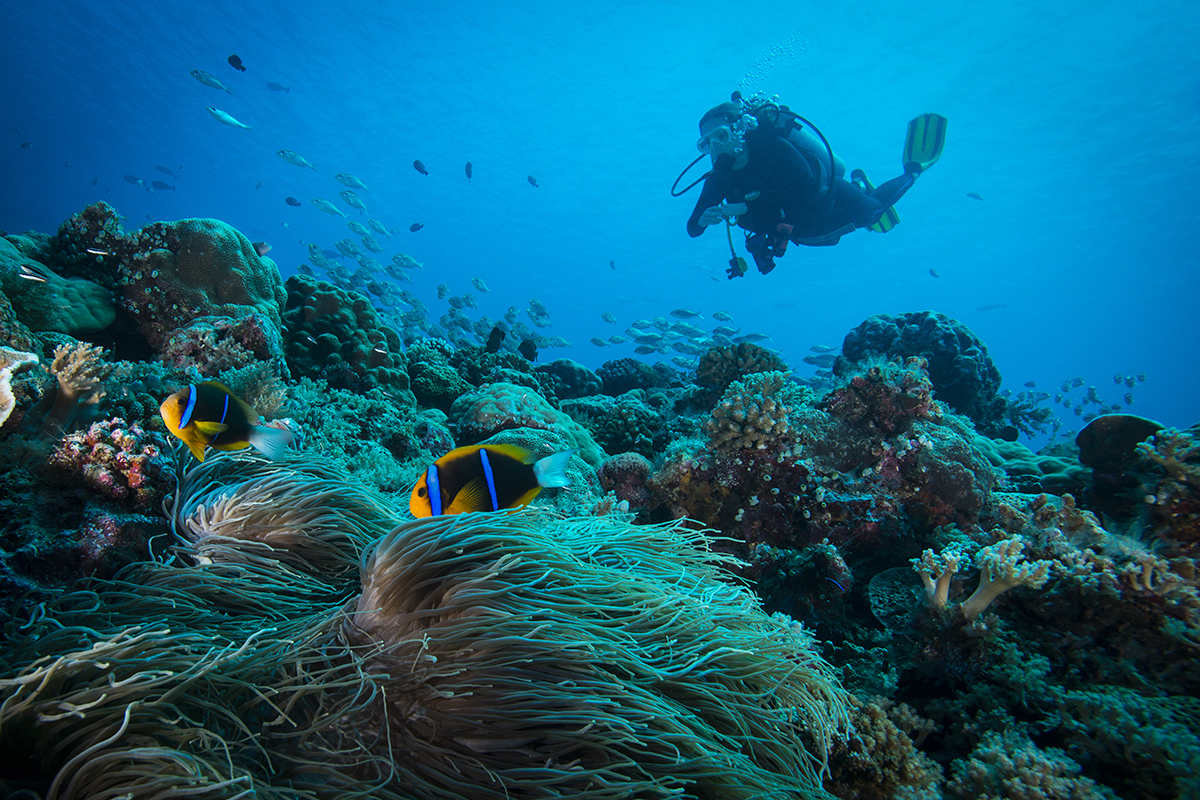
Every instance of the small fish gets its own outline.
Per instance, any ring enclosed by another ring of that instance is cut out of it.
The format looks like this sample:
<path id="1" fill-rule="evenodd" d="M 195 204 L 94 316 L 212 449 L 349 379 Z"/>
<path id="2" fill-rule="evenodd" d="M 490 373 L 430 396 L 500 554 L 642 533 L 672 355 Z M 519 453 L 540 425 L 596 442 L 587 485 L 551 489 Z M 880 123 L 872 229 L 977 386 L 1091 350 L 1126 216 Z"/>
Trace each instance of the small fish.
<path id="1" fill-rule="evenodd" d="M 436 289 L 437 300 L 442 300 L 446 298 L 449 293 L 449 287 L 445 284 L 439 284 Z"/>
<path id="2" fill-rule="evenodd" d="M 339 195 L 347 204 L 354 208 L 359 210 L 361 213 L 366 210 L 366 207 L 362 200 L 352 191 L 347 189 L 340 192 Z"/>
<path id="3" fill-rule="evenodd" d="M 372 218 L 368 218 L 367 222 L 371 229 L 380 234 L 388 238 L 390 238 L 388 230 L 382 223 L 377 220 Z"/>
<path id="4" fill-rule="evenodd" d="M 747 342 L 754 343 L 766 340 L 770 338 L 769 336 L 757 333 L 749 333 L 737 337 L 733 340 L 738 343 L 743 343 Z"/>
<path id="5" fill-rule="evenodd" d="M 563 487 L 571 485 L 566 470 L 574 450 L 562 451 L 538 460 L 529 450 L 515 445 L 475 445 L 454 449 L 434 462 L 417 482 L 410 497 L 410 511 L 414 516 L 423 517 L 516 508 L 528 505 L 544 487 Z"/>
<path id="6" fill-rule="evenodd" d="M 168 168 L 160 165 L 156 165 L 155 169 L 160 172 L 174 178 L 178 177 L 175 173 Z"/>
<path id="7" fill-rule="evenodd" d="M 619 335 L 610 336 L 608 341 L 613 344 L 617 344 L 617 345 L 625 343 L 628 340 L 624 337 Z"/>
<path id="8" fill-rule="evenodd" d="M 712 313 L 712 317 L 716 320 L 722 322 L 732 322 L 732 317 L 727 312 L 721 311 L 717 311 Z"/>
<path id="9" fill-rule="evenodd" d="M 594 345 L 600 347 L 605 347 L 610 346 L 609 343 L 604 340 L 597 337 L 594 337 L 589 340 Z"/>
<path id="10" fill-rule="evenodd" d="M 1083 412 L 1082 406 L 1075 406 L 1073 413 L 1077 416 L 1081 416 Z M 1065 403 L 1064 402 L 1064 407 L 1067 407 Z"/>
<path id="11" fill-rule="evenodd" d="M 289 93 L 290 91 L 290 87 L 287 87 L 275 82 L 267 82 L 266 86 L 270 91 Z"/>
<path id="12" fill-rule="evenodd" d="M 538 189 L 539 185 L 535 177 L 530 175 L 526 177 L 531 186 L 532 186 Z"/>
<path id="13" fill-rule="evenodd" d="M 288 205 L 294 207 L 300 207 L 303 203 L 294 197 L 289 196 L 284 200 Z"/>
<path id="14" fill-rule="evenodd" d="M 612 324 L 616 324 L 616 317 L 612 312 L 606 311 L 601 313 L 601 317 L 604 321 Z"/>
<path id="15" fill-rule="evenodd" d="M 344 255 L 352 257 L 357 256 L 362 254 L 361 249 L 352 241 L 348 239 L 344 239 L 335 243 L 335 245 L 340 252 Z"/>
<path id="16" fill-rule="evenodd" d="M 310 201 L 312 205 L 319 210 L 329 214 L 341 217 L 346 217 L 335 205 L 328 201 L 319 198 L 315 198 Z"/>
<path id="17" fill-rule="evenodd" d="M 308 277 L 315 277 L 315 274 L 311 267 L 305 264 L 300 264 L 296 266 L 296 271 L 300 274 L 304 275 Z"/>
<path id="18" fill-rule="evenodd" d="M 810 351 L 815 353 L 822 354 L 833 352 L 836 348 L 830 346 L 820 345 L 815 345 L 810 347 Z"/>
<path id="19" fill-rule="evenodd" d="M 21 148 L 26 150 L 30 150 L 32 149 L 32 145 L 30 142 L 26 141 L 21 143 Z"/>
<path id="20" fill-rule="evenodd" d="M 216 77 L 202 70 L 192 70 L 190 73 L 194 78 L 203 84 L 216 89 L 225 91 L 232 94 L 232 91 L 221 83 Z"/>
<path id="21" fill-rule="evenodd" d="M 1035 388 L 1036 386 L 1036 382 L 1034 381 L 1028 381 L 1024 383 L 1024 386 L 1028 388 Z"/>
<path id="22" fill-rule="evenodd" d="M 936 278 L 940 278 L 940 274 L 935 270 L 937 269 L 930 268 L 929 273 L 932 277 Z"/>
<path id="23" fill-rule="evenodd" d="M 519 353 L 527 360 L 531 362 L 536 362 L 538 355 L 538 349 L 536 343 L 531 339 L 524 339 L 517 347 Z"/>
<path id="24" fill-rule="evenodd" d="M 1127 388 L 1133 388 L 1137 382 L 1133 376 L 1125 376 L 1124 383 Z"/>
<path id="25" fill-rule="evenodd" d="M 1049 394 L 1045 392 L 1038 392 L 1032 395 L 1032 399 L 1036 402 L 1044 402 L 1050 398 Z"/>
<path id="26" fill-rule="evenodd" d="M 277 151 L 277 155 L 287 162 L 296 166 L 309 168 L 315 171 L 315 167 L 303 157 L 293 151 L 282 149 Z"/>
<path id="27" fill-rule="evenodd" d="M 243 124 L 227 113 L 214 107 L 207 107 L 206 109 L 210 115 L 222 123 L 233 127 L 245 129 L 251 129 L 250 126 Z"/>
<path id="28" fill-rule="evenodd" d="M 354 175 L 347 173 L 337 173 L 334 178 L 344 185 L 354 189 L 361 189 L 365 191 L 369 191 L 368 187 L 359 179 Z"/>
<path id="29" fill-rule="evenodd" d="M 470 279 L 472 284 L 478 291 L 483 292 L 489 292 L 489 289 L 483 279 L 478 277 Z"/>
<path id="30" fill-rule="evenodd" d="M 49 275 L 47 271 L 41 265 L 24 263 L 20 265 L 20 269 L 18 274 L 20 278 L 37 283 L 44 283 L 48 281 Z"/>
<path id="31" fill-rule="evenodd" d="M 965 194 L 968 197 L 980 201 L 984 200 L 981 195 L 975 192 L 969 192 Z"/>
<path id="32" fill-rule="evenodd" d="M 1007 308 L 1007 304 L 1001 303 L 988 303 L 990 304 L 985 304 L 977 308 L 977 312 L 986 312 L 1000 309 Z"/>
<path id="33" fill-rule="evenodd" d="M 258 190 L 262 188 L 264 182 L 261 180 L 256 183 L 255 189 Z"/>
<path id="34" fill-rule="evenodd" d="M 506 334 L 504 330 L 497 324 L 490 332 L 485 349 L 489 353 L 494 353 L 498 352 Z"/>
<path id="35" fill-rule="evenodd" d="M 429 174 L 424 164 L 419 160 L 414 160 L 413 165 L 414 169 L 424 176 Z"/>
<path id="36" fill-rule="evenodd" d="M 379 253 L 383 252 L 383 248 L 379 244 L 373 237 L 368 235 L 361 238 L 364 246 L 367 250 L 375 253 Z"/>
<path id="37" fill-rule="evenodd" d="M 695 359 L 689 359 L 682 356 L 677 356 L 670 359 L 673 364 L 684 369 L 692 369 L 696 364 Z"/>
<path id="38" fill-rule="evenodd" d="M 472 178 L 472 174 L 473 170 L 471 161 L 467 161 L 465 165 L 465 174 L 469 182 Z"/>
<path id="39" fill-rule="evenodd" d="M 261 257 L 267 255 L 272 249 L 271 245 L 265 242 L 258 241 L 256 242 L 251 242 L 257 254 Z"/>
<path id="40" fill-rule="evenodd" d="M 240 71 L 245 72 L 246 69 L 238 55 L 234 54 L 229 56 L 227 60 L 231 66 Z"/>
<path id="41" fill-rule="evenodd" d="M 413 223 L 409 228 L 410 232 L 417 232 L 425 226 L 421 223 Z"/>
<path id="42" fill-rule="evenodd" d="M 610 268 L 614 270 L 615 270 L 615 262 L 614 260 L 610 260 Z"/>
<path id="43" fill-rule="evenodd" d="M 1113 380 L 1115 385 L 1120 385 L 1123 381 L 1123 376 L 1120 374 L 1115 374 Z"/>
<path id="44" fill-rule="evenodd" d="M 126 174 L 122 178 L 128 183 L 135 185 L 143 186 L 145 185 L 143 181 L 135 176 Z"/>
<path id="45" fill-rule="evenodd" d="M 1054 397 L 1054 402 L 1057 403 L 1062 403 L 1064 399 L 1062 394 L 1056 394 Z"/>
<path id="46" fill-rule="evenodd" d="M 85 252 L 86 252 L 92 255 L 108 256 L 113 254 L 109 251 L 96 248 L 85 248 Z"/>
<path id="47" fill-rule="evenodd" d="M 1147 374 L 1143 372 L 1137 375 L 1136 378 L 1137 382 L 1140 383 L 1145 382 L 1147 378 Z"/>
<path id="48" fill-rule="evenodd" d="M 361 222 L 350 220 L 346 223 L 349 228 L 353 232 L 361 236 L 369 235 L 369 230 Z"/>
<path id="49" fill-rule="evenodd" d="M 703 316 L 700 313 L 690 309 L 680 308 L 670 312 L 671 316 L 681 319 L 701 318 Z"/>
<path id="50" fill-rule="evenodd" d="M 98 184 L 100 179 L 97 176 L 92 182 L 91 186 L 94 186 Z"/>
<path id="51" fill-rule="evenodd" d="M 658 348 L 654 346 L 648 345 L 641 345 L 635 348 L 635 352 L 639 354 L 645 355 L 657 352 Z"/>
<path id="52" fill-rule="evenodd" d="M 289 431 L 257 425 L 259 418 L 253 408 L 232 394 L 228 387 L 216 381 L 208 381 L 184 388 L 167 398 L 160 406 L 160 413 L 170 432 L 186 444 L 199 462 L 204 460 L 206 447 L 230 451 L 253 447 L 272 459 L 279 458 L 292 439 Z"/>
<path id="53" fill-rule="evenodd" d="M 161 191 L 175 191 L 176 187 L 161 181 L 156 180 L 151 182 L 151 186 Z"/>
<path id="54" fill-rule="evenodd" d="M 805 363 L 820 367 L 827 367 L 833 364 L 837 357 L 834 353 L 826 353 L 819 355 L 813 355 L 807 356 L 802 359 Z"/>
<path id="55" fill-rule="evenodd" d="M 1077 377 L 1071 380 L 1071 386 L 1075 388 L 1083 387 L 1084 381 L 1081 377 Z"/>
<path id="56" fill-rule="evenodd" d="M 1123 398 L 1126 405 L 1131 405 L 1134 400 L 1134 396 L 1132 392 L 1127 392 Z"/>

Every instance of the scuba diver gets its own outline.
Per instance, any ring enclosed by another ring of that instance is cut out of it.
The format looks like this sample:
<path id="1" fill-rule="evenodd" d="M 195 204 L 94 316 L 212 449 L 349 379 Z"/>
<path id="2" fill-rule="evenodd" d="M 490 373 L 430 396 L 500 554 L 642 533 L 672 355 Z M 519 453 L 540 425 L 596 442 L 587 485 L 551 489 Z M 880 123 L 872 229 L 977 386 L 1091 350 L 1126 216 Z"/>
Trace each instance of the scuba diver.
<path id="1" fill-rule="evenodd" d="M 727 273 L 730 279 L 744 275 L 748 268 L 733 248 L 732 229 L 733 223 L 746 230 L 746 246 L 761 273 L 770 273 L 790 242 L 810 246 L 836 245 L 843 235 L 863 227 L 885 233 L 900 221 L 893 207 L 920 175 L 939 159 L 944 145 L 948 120 L 936 114 L 925 114 L 911 121 L 903 153 L 903 174 L 875 188 L 860 169 L 852 171 L 850 181 L 844 180 L 845 166 L 817 128 L 794 112 L 774 102 L 756 98 L 746 103 L 736 91 L 731 100 L 707 111 L 700 120 L 697 147 L 702 154 L 678 177 L 671 192 L 678 197 L 703 180 L 704 187 L 686 226 L 690 236 L 699 237 L 709 226 L 725 221 L 732 255 Z M 712 159 L 712 169 L 680 192 L 674 190 L 685 173 L 707 154 Z"/>

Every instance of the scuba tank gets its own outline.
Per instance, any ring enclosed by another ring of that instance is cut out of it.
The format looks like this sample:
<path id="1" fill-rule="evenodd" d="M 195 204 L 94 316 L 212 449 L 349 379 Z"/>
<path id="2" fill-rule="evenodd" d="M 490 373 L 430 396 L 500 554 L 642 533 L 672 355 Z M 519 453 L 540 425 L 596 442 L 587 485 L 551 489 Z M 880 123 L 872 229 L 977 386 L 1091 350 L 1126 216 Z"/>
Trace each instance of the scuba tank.
<path id="1" fill-rule="evenodd" d="M 785 139 L 809 161 L 820 186 L 820 199 L 823 203 L 831 193 L 833 178 L 844 176 L 846 170 L 844 162 L 834 154 L 830 145 L 818 128 L 809 121 L 787 107 L 767 100 L 756 105 L 751 105 L 748 111 L 759 122 L 754 131 L 748 132 L 747 136 L 764 135 L 778 136 Z"/>

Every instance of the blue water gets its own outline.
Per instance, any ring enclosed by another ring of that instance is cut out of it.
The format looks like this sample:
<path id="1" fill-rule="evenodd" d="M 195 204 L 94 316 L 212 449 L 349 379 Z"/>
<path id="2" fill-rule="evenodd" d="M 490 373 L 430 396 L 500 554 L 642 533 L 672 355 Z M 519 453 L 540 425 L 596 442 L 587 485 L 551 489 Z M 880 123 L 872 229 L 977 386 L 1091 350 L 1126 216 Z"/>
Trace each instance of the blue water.
<path id="1" fill-rule="evenodd" d="M 845 332 L 871 314 L 935 309 L 956 317 L 982 337 L 1012 390 L 1031 380 L 1047 389 L 1078 375 L 1113 403 L 1127 390 L 1113 385 L 1113 374 L 1148 373 L 1130 410 L 1178 427 L 1197 423 L 1200 374 L 1196 332 L 1200 165 L 1200 6 L 1193 2 L 943 2 L 900 3 L 455 3 L 451 9 L 389 3 L 7 3 L 0 11 L 0 62 L 5 80 L 0 150 L 0 229 L 48 231 L 92 201 L 106 200 L 136 227 L 150 220 L 215 216 L 270 244 L 285 276 L 304 260 L 308 241 L 327 249 L 350 234 L 343 222 L 311 207 L 314 196 L 340 203 L 338 171 L 360 176 L 371 215 L 398 229 L 382 258 L 404 251 L 426 264 L 414 287 L 438 316 L 437 283 L 461 294 L 476 275 L 491 286 L 478 311 L 495 317 L 535 296 L 552 310 L 553 329 L 575 346 L 545 356 L 566 355 L 594 367 L 632 347 L 596 348 L 587 341 L 679 307 L 728 311 L 745 330 L 762 331 L 802 375 L 810 344 L 839 344 Z M 903 224 L 885 235 L 856 232 L 834 248 L 792 248 L 772 275 L 726 281 L 727 245 L 718 228 L 693 241 L 683 228 L 697 193 L 672 200 L 667 188 L 693 156 L 699 115 L 736 89 L 772 93 L 819 125 L 839 155 L 880 182 L 897 174 L 905 124 L 917 114 L 935 110 L 951 119 L 946 154 L 898 206 Z M 123 180 L 123 174 L 175 184 L 176 191 L 148 192 Z M 191 69 L 209 71 L 233 90 L 232 96 L 195 81 Z M 291 166 L 274 154 L 285 147 L 307 157 L 317 171 Z M 204 110 L 211 104 L 253 128 L 223 126 Z M 244 74 L 225 63 L 233 52 L 246 63 Z M 602 311 L 615 312 L 619 327 L 602 322 Z M 268 80 L 290 87 L 287 93 L 269 91 Z"/>

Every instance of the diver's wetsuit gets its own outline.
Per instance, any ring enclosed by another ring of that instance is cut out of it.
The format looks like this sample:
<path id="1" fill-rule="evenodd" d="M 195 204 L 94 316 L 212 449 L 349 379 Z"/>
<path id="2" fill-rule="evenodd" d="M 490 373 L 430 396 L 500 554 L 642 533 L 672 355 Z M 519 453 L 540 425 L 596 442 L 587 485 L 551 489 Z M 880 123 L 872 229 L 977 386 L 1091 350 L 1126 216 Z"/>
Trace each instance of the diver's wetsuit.
<path id="1" fill-rule="evenodd" d="M 708 177 L 687 225 L 688 234 L 694 238 L 705 231 L 697 220 L 706 209 L 727 200 L 731 203 L 747 202 L 748 212 L 738 218 L 738 226 L 770 237 L 785 236 L 793 242 L 815 246 L 836 244 L 843 234 L 878 221 L 884 211 L 901 197 L 914 182 L 915 174 L 906 173 L 881 185 L 869 195 L 855 184 L 837 177 L 832 180 L 832 192 L 823 196 L 820 165 L 816 158 L 801 151 L 781 136 L 749 136 L 746 141 L 747 163 L 742 169 L 734 170 L 732 156 L 720 156 Z M 755 200 L 746 201 L 746 195 L 755 191 L 761 193 Z M 778 228 L 780 222 L 791 226 L 790 234 Z"/>

